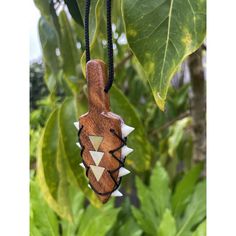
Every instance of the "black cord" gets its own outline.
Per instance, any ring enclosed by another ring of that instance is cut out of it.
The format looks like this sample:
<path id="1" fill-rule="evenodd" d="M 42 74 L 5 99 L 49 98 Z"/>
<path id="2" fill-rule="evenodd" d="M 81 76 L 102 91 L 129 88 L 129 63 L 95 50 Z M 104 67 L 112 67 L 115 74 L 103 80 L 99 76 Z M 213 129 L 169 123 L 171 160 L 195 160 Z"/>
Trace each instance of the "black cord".
<path id="1" fill-rule="evenodd" d="M 107 37 L 108 57 L 108 81 L 104 89 L 104 90 L 106 93 L 111 89 L 114 79 L 114 71 L 113 52 L 112 32 L 111 12 L 111 0 L 107 0 L 106 3 L 107 3 L 106 8 L 107 6 Z M 90 0 L 85 0 L 85 43 L 86 57 L 86 61 L 87 63 L 90 59 L 90 55 L 89 36 L 89 22 L 90 4 Z"/>
<path id="2" fill-rule="evenodd" d="M 108 68 L 109 66 L 108 82 L 105 87 L 104 91 L 107 93 L 110 89 L 113 83 L 114 77 L 114 73 L 113 56 L 113 48 L 112 35 L 112 31 L 111 14 L 111 0 L 107 0 L 107 36 L 108 54 Z"/>
<path id="3" fill-rule="evenodd" d="M 89 20 L 90 4 L 90 0 L 86 0 L 85 5 L 85 21 L 84 23 L 85 27 L 84 31 L 85 30 L 84 34 L 85 38 L 85 45 L 86 57 L 86 61 L 87 63 L 90 59 L 90 53 L 89 38 Z"/>

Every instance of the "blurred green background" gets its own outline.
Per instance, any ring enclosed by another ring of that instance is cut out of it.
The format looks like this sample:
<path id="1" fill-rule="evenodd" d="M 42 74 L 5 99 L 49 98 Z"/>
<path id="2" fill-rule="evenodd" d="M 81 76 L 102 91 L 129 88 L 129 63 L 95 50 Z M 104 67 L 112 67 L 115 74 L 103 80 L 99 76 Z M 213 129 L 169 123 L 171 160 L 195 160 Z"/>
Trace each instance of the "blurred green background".
<path id="1" fill-rule="evenodd" d="M 126 158 L 126 168 L 132 172 L 123 178 L 120 190 L 125 196 L 118 198 L 113 198 L 103 206 L 88 186 L 84 171 L 79 164 L 81 162 L 80 151 L 75 144 L 77 140 L 77 131 L 73 124 L 81 114 L 87 112 L 87 90 L 84 75 L 85 60 L 84 55 L 84 42 L 83 13 L 84 1 L 69 1 L 35 0 L 34 2 L 41 15 L 38 25 L 39 36 L 43 54 L 42 59 L 30 62 L 30 235 L 35 236 L 95 236 L 118 236 L 122 235 L 133 236 L 145 235 L 156 236 L 206 236 L 206 185 L 205 160 L 206 156 L 205 83 L 205 57 L 206 47 L 204 43 L 205 33 L 205 18 L 198 18 L 206 10 L 201 8 L 202 1 L 185 1 L 194 4 L 181 10 L 187 19 L 190 9 L 198 9 L 199 15 L 193 11 L 191 18 L 198 25 L 192 30 L 198 30 L 200 35 L 192 33 L 192 41 L 191 48 L 185 40 L 183 45 L 178 44 L 178 37 L 173 33 L 172 39 L 180 57 L 174 56 L 178 54 L 167 44 L 166 68 L 163 72 L 164 87 L 159 82 L 158 72 L 153 76 L 150 72 L 150 67 L 142 63 L 145 52 L 154 47 L 150 42 L 136 45 L 128 30 L 136 25 L 136 18 L 149 7 L 165 12 L 166 7 L 170 5 L 170 1 L 146 1 L 137 5 L 134 12 L 131 0 L 113 1 L 112 13 L 115 72 L 115 81 L 110 93 L 112 111 L 123 117 L 126 124 L 136 128 L 134 132 L 128 136 L 128 146 L 135 150 Z M 92 58 L 99 58 L 107 62 L 107 51 L 105 9 L 105 1 L 91 0 L 90 24 L 91 52 Z M 163 54 L 156 54 L 153 71 L 159 71 L 159 61 L 163 61 Z M 158 24 L 158 14 L 144 14 L 153 25 Z M 140 35 L 144 29 L 147 35 L 150 29 L 139 21 Z M 163 92 L 161 103 L 155 97 L 154 91 Z M 192 26 L 183 21 L 185 27 L 191 34 Z M 157 40 L 161 40 L 162 35 L 157 35 Z M 153 64 L 147 57 L 147 64 Z M 165 89 L 169 93 L 165 99 Z M 167 23 L 165 31 L 169 29 Z"/>

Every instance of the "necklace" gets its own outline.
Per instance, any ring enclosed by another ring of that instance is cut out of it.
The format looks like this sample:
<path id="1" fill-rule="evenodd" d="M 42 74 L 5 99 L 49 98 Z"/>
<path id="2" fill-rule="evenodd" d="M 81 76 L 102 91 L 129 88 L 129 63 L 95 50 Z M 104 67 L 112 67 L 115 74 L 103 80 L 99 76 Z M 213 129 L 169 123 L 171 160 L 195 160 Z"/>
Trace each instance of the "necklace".
<path id="1" fill-rule="evenodd" d="M 134 150 L 128 147 L 127 146 L 127 137 L 135 128 L 126 125 L 121 117 L 110 110 L 109 91 L 112 86 L 114 78 L 113 53 L 111 18 L 111 0 L 107 0 L 107 31 L 108 53 L 108 69 L 109 73 L 107 79 L 107 71 L 105 63 L 102 61 L 97 59 L 93 60 L 90 59 L 89 36 L 89 22 L 90 0 L 86 0 L 85 9 L 85 33 L 86 55 L 86 76 L 88 91 L 88 97 L 89 111 L 80 117 L 78 121 L 74 123 L 78 131 L 78 146 L 81 150 L 82 163 L 80 164 L 86 171 L 86 175 L 89 180 L 88 186 L 92 189 L 103 203 L 107 202 L 111 196 L 122 196 L 123 194 L 118 190 L 123 176 L 131 172 L 124 168 L 126 156 Z"/>

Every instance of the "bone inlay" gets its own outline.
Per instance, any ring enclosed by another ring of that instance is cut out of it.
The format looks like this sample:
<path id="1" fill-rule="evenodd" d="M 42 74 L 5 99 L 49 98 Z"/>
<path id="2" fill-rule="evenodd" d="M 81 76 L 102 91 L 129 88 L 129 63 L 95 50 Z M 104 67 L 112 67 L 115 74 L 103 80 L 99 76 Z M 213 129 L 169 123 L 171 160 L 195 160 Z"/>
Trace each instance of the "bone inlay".
<path id="1" fill-rule="evenodd" d="M 103 137 L 99 136 L 89 136 L 89 138 L 95 150 L 97 151 L 101 143 L 102 143 Z"/>
<path id="2" fill-rule="evenodd" d="M 90 167 L 97 181 L 99 181 L 105 169 L 105 168 L 97 166 L 91 165 L 90 166 Z"/>
<path id="3" fill-rule="evenodd" d="M 103 152 L 91 151 L 89 151 L 92 158 L 97 166 L 98 166 L 104 154 Z"/>

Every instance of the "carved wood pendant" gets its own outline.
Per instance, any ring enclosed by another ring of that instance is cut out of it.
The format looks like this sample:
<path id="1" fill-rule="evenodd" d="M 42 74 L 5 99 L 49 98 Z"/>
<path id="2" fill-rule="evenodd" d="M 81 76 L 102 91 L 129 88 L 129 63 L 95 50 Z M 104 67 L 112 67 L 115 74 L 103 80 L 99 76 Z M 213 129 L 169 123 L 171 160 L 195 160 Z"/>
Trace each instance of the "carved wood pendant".
<path id="1" fill-rule="evenodd" d="M 118 189 L 121 181 L 121 177 L 131 172 L 124 168 L 125 157 L 134 150 L 127 147 L 126 142 L 128 134 L 135 130 L 132 127 L 125 125 L 123 120 L 120 116 L 115 114 L 110 111 L 109 94 L 104 92 L 104 88 L 107 82 L 106 66 L 105 63 L 99 60 L 90 60 L 86 66 L 86 74 L 88 89 L 89 111 L 80 117 L 78 122 L 74 123 L 78 131 L 79 141 L 77 144 L 81 150 L 82 161 L 81 166 L 86 169 L 86 174 L 89 180 L 89 187 L 96 193 L 98 197 L 103 203 L 107 202 L 110 196 L 122 196 Z"/>

